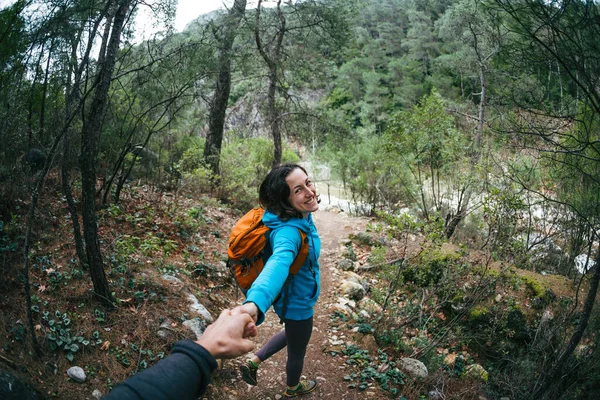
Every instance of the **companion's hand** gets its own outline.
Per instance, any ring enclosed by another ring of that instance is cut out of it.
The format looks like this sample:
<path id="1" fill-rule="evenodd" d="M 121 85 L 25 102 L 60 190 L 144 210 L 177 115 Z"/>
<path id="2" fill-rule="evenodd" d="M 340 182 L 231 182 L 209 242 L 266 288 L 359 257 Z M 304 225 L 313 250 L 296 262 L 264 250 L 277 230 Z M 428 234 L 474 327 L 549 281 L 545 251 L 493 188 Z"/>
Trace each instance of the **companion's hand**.
<path id="1" fill-rule="evenodd" d="M 254 321 L 255 322 L 257 321 L 258 315 L 258 308 L 256 304 L 252 302 L 249 302 L 237 307 L 235 307 L 232 311 L 232 315 L 242 314 L 244 313 L 250 315 Z"/>
<path id="2" fill-rule="evenodd" d="M 254 349 L 254 343 L 246 338 L 257 335 L 257 330 L 254 319 L 247 313 L 235 313 L 227 309 L 222 311 L 219 317 L 215 322 L 208 326 L 201 337 L 196 343 L 202 346 L 216 358 L 234 358 L 249 352 Z"/>

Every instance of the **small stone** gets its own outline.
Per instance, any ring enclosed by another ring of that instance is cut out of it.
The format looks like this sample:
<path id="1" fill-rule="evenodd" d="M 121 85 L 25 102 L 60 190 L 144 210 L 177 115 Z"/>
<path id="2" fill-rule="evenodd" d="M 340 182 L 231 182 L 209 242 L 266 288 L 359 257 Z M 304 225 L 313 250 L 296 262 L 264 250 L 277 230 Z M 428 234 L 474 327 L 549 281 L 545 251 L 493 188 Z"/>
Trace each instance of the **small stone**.
<path id="1" fill-rule="evenodd" d="M 344 304 L 338 304 L 340 303 L 333 305 L 334 310 L 344 315 L 349 316 L 352 314 L 352 309 L 346 305 Z"/>
<path id="2" fill-rule="evenodd" d="M 363 284 L 364 279 L 361 276 L 354 272 L 350 271 L 345 271 L 343 274 L 346 279 L 346 280 L 354 282 L 364 286 L 364 282 Z"/>
<path id="3" fill-rule="evenodd" d="M 365 295 L 365 291 L 364 287 L 360 284 L 353 281 L 343 280 L 340 288 L 343 294 L 349 297 L 354 300 L 358 300 L 362 299 Z"/>
<path id="4" fill-rule="evenodd" d="M 165 318 L 165 320 L 161 323 L 158 331 L 157 332 L 157 336 L 167 339 L 170 334 L 171 324 L 172 323 L 170 319 L 169 318 Z"/>
<path id="5" fill-rule="evenodd" d="M 275 400 L 279 400 L 282 399 L 282 395 L 278 394 L 275 395 Z"/>
<path id="6" fill-rule="evenodd" d="M 165 274 L 162 277 L 162 279 L 176 286 L 183 286 L 183 282 L 179 279 L 178 278 L 171 275 Z"/>
<path id="7" fill-rule="evenodd" d="M 345 297 L 339 297 L 337 298 L 338 304 L 347 306 L 351 308 L 352 309 L 356 307 L 356 302 Z"/>
<path id="8" fill-rule="evenodd" d="M 345 271 L 353 270 L 355 267 L 354 262 L 350 260 L 346 259 L 343 259 L 338 262 L 337 267 L 339 269 Z"/>
<path id="9" fill-rule="evenodd" d="M 412 377 L 417 378 L 426 378 L 428 375 L 428 371 L 426 366 L 420 361 L 415 359 L 409 358 L 400 359 L 398 367 Z"/>
<path id="10" fill-rule="evenodd" d="M 167 339 L 169 336 L 169 331 L 162 329 L 156 332 L 157 336 L 161 337 L 159 338 Z"/>
<path id="11" fill-rule="evenodd" d="M 100 399 L 102 396 L 102 392 L 101 394 L 100 390 L 96 389 L 92 392 L 92 396 L 96 399 Z"/>
<path id="12" fill-rule="evenodd" d="M 200 319 L 196 318 L 193 319 L 184 321 L 183 325 L 190 329 L 196 336 L 196 339 L 199 340 L 203 334 L 203 333 L 205 329 L 205 325 Z"/>
<path id="13" fill-rule="evenodd" d="M 438 391 L 437 390 L 433 390 L 428 393 L 428 398 L 432 400 L 441 400 L 444 398 L 442 394 Z"/>
<path id="14" fill-rule="evenodd" d="M 500 302 L 502 299 L 502 295 L 498 294 L 497 294 L 495 298 L 496 303 L 497 302 Z"/>
<path id="15" fill-rule="evenodd" d="M 202 317 L 203 319 L 209 323 L 212 323 L 214 320 L 209 311 L 201 304 L 199 302 L 195 296 L 190 293 L 187 295 L 188 301 L 192 303 L 189 307 L 191 311 L 196 313 Z"/>
<path id="16" fill-rule="evenodd" d="M 367 297 L 361 299 L 358 304 L 358 307 L 363 310 L 370 314 L 378 314 L 382 312 L 382 307 L 377 303 L 373 300 Z"/>
<path id="17" fill-rule="evenodd" d="M 82 383 L 86 381 L 86 376 L 84 371 L 81 367 L 77 366 L 73 366 L 67 370 L 67 375 L 76 382 L 78 383 Z"/>

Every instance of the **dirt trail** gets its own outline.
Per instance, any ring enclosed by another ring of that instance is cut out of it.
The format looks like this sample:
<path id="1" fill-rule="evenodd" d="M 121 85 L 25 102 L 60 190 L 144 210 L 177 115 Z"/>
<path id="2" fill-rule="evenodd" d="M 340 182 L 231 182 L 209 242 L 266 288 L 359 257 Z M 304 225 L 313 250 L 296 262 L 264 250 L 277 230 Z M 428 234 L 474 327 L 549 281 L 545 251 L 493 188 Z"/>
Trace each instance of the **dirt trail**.
<path id="1" fill-rule="evenodd" d="M 331 306 L 337 301 L 339 281 L 333 273 L 342 250 L 341 244 L 350 234 L 364 231 L 368 219 L 352 217 L 328 211 L 318 211 L 313 215 L 322 243 L 320 259 L 321 273 L 321 294 L 315 310 L 313 333 L 307 351 L 303 374 L 310 379 L 316 379 L 319 385 L 315 392 L 301 398 L 308 399 L 324 398 L 335 399 L 380 399 L 389 398 L 376 387 L 372 387 L 363 392 L 348 388 L 348 382 L 344 382 L 344 376 L 354 372 L 341 356 L 334 357 L 323 351 L 329 345 L 329 340 L 335 336 L 339 339 L 347 341 L 351 339 L 351 332 L 340 330 L 336 331 L 330 324 Z M 213 383 L 204 398 L 209 399 L 280 399 L 285 387 L 285 373 L 286 351 L 283 350 L 261 364 L 258 374 L 258 385 L 253 387 L 244 383 L 239 376 L 238 367 L 245 357 L 225 362 L 224 366 L 213 375 Z M 265 321 L 259 328 L 259 334 L 256 340 L 257 348 L 282 328 L 275 313 L 270 310 Z"/>

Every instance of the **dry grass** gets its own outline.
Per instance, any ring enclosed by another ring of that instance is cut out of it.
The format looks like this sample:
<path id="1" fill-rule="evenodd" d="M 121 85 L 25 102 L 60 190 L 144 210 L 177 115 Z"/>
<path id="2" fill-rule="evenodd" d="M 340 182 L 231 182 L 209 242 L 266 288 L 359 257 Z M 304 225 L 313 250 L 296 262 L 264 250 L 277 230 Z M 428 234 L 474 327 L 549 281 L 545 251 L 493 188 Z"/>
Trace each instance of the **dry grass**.
<path id="1" fill-rule="evenodd" d="M 46 395 L 70 399 L 90 398 L 94 388 L 106 394 L 111 386 L 158 360 L 159 352 L 167 355 L 176 339 L 196 338 L 191 331 L 182 325 L 183 320 L 194 317 L 188 309 L 185 293 L 189 291 L 215 316 L 235 298 L 235 291 L 228 274 L 218 268 L 225 253 L 227 236 L 235 217 L 210 198 L 181 195 L 177 198 L 155 192 L 150 188 L 138 188 L 129 192 L 117 208 L 113 206 L 99 212 L 99 231 L 107 276 L 118 305 L 113 311 L 105 311 L 95 299 L 90 275 L 77 266 L 74 243 L 66 203 L 51 194 L 42 200 L 33 233 L 30 273 L 34 303 L 40 311 L 34 314 L 35 333 L 43 352 L 41 360 L 33 356 L 27 324 L 24 292 L 21 278 L 23 255 L 12 253 L 2 254 L 2 268 L 0 330 L 0 365 L 28 379 Z M 92 340 L 94 332 L 98 332 L 101 342 L 96 345 L 80 345 L 72 363 L 66 357 L 67 351 L 50 349 L 50 325 L 42 316 L 43 311 L 49 311 L 51 320 L 55 311 L 68 314 L 70 335 Z M 81 385 L 69 380 L 65 371 L 73 365 L 80 365 L 86 372 L 89 380 Z M 158 337 L 157 332 L 165 318 L 171 321 L 166 338 Z M 161 279 L 164 273 L 175 275 L 184 285 L 172 285 Z M 20 215 L 12 231 L 24 231 L 25 216 Z M 50 179 L 45 193 L 58 193 L 57 184 Z"/>

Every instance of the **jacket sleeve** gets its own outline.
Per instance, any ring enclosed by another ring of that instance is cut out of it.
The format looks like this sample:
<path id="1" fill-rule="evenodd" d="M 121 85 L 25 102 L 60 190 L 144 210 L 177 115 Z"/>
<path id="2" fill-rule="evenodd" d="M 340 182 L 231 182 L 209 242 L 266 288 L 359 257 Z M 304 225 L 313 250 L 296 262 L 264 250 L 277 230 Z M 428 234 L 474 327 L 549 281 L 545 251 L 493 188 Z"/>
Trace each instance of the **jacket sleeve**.
<path id="1" fill-rule="evenodd" d="M 190 340 L 184 340 L 176 343 L 170 355 L 150 368 L 136 374 L 117 386 L 102 399 L 107 400 L 115 400 L 178 399 L 184 399 L 195 400 L 205 392 L 211 380 L 211 374 L 217 367 L 216 360 L 208 351 L 198 344 Z"/>
<path id="2" fill-rule="evenodd" d="M 259 311 L 258 316 L 257 325 L 261 324 L 264 320 L 265 314 L 281 291 L 289 273 L 289 269 L 299 251 L 301 244 L 301 238 L 297 228 L 291 226 L 287 226 L 274 230 L 271 236 L 271 244 L 273 252 L 260 274 L 249 289 L 245 303 L 252 302 L 256 304 Z"/>

